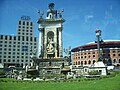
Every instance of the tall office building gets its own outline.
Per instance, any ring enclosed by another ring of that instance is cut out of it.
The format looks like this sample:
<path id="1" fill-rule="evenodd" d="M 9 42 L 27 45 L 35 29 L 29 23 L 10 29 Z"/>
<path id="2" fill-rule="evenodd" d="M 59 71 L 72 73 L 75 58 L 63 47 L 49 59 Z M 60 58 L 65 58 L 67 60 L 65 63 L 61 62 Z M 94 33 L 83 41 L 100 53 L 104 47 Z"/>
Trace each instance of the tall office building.
<path id="1" fill-rule="evenodd" d="M 32 55 L 32 51 L 35 49 L 37 49 L 37 37 L 34 37 L 34 33 L 33 22 L 31 22 L 31 20 L 29 16 L 22 16 L 20 20 L 18 22 L 17 29 L 17 33 L 16 37 L 15 35 L 0 35 L 0 64 L 1 62 L 4 66 L 5 67 L 14 66 L 18 67 L 22 67 L 26 65 L 30 65 L 30 64 L 32 61 L 33 60 L 29 57 Z"/>

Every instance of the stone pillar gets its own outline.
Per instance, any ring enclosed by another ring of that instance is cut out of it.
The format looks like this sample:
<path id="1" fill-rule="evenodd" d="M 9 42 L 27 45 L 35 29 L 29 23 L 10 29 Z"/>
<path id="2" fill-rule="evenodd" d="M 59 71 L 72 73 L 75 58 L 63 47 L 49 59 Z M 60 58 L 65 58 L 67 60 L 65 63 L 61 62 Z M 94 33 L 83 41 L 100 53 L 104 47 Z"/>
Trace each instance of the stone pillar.
<path id="1" fill-rule="evenodd" d="M 47 44 L 47 32 L 45 32 L 44 41 L 44 48 L 43 49 L 44 53 L 44 57 L 47 58 L 47 50 L 46 52 Z"/>
<path id="2" fill-rule="evenodd" d="M 41 44 L 42 46 L 41 39 L 42 33 L 40 29 L 39 31 L 39 37 L 38 50 L 38 55 L 37 56 L 39 57 L 41 53 Z"/>
<path id="3" fill-rule="evenodd" d="M 58 44 L 57 39 L 57 32 L 54 32 L 54 36 L 55 48 L 55 58 L 57 58 L 57 51 L 58 53 L 57 48 L 57 42 Z"/>
<path id="4" fill-rule="evenodd" d="M 59 28 L 59 57 L 63 56 L 62 55 L 62 28 Z"/>

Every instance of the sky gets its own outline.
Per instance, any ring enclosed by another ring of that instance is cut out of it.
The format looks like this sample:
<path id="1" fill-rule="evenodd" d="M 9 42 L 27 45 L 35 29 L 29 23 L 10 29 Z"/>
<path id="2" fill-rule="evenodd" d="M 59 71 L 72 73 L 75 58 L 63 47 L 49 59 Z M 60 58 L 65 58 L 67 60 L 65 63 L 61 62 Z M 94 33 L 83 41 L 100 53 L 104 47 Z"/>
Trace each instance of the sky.
<path id="1" fill-rule="evenodd" d="M 63 8 L 64 8 L 64 12 L 62 13 L 63 17 L 66 21 L 63 24 L 63 30 L 62 34 L 63 42 L 63 48 L 67 48 L 70 46 L 73 48 L 78 46 L 83 45 L 87 43 L 92 42 L 96 40 L 95 31 L 97 28 L 101 30 L 102 32 L 102 36 L 100 37 L 104 40 L 120 40 L 120 0 L 0 0 L 0 34 L 11 35 L 16 35 L 17 27 L 18 20 L 24 15 L 29 16 L 31 17 L 31 21 L 35 22 L 34 23 L 34 33 L 37 38 L 39 34 L 37 20 L 39 17 L 38 10 L 43 11 L 44 11 L 44 17 L 46 17 L 46 12 L 48 8 L 48 4 L 52 2 L 56 4 L 55 5 L 54 9 L 60 10 Z"/>

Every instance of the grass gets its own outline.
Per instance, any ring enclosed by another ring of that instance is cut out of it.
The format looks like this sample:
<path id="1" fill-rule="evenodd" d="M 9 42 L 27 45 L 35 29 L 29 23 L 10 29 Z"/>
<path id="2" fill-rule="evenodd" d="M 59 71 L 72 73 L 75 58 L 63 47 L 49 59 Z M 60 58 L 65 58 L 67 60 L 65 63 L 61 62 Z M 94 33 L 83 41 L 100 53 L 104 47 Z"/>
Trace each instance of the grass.
<path id="1" fill-rule="evenodd" d="M 63 81 L 58 81 L 60 82 L 56 81 L 41 82 L 39 81 L 19 81 L 8 79 L 9 78 L 4 79 L 0 79 L 0 90 L 120 90 L 120 74 L 119 72 L 116 76 L 102 79 L 98 80 L 91 80 L 81 79 L 81 81 L 79 80 L 75 81 L 77 80 Z"/>

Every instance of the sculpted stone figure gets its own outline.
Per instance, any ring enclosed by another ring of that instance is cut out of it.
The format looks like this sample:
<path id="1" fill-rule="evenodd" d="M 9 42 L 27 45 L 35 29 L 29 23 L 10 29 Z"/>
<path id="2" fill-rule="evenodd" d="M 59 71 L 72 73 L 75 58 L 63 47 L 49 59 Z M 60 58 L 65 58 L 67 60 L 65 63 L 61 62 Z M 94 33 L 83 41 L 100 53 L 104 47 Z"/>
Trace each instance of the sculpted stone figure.
<path id="1" fill-rule="evenodd" d="M 54 51 L 54 45 L 53 47 L 54 42 L 53 42 L 52 38 L 48 38 L 48 39 L 47 52 L 49 53 L 53 53 Z"/>

